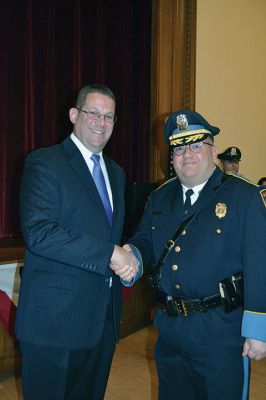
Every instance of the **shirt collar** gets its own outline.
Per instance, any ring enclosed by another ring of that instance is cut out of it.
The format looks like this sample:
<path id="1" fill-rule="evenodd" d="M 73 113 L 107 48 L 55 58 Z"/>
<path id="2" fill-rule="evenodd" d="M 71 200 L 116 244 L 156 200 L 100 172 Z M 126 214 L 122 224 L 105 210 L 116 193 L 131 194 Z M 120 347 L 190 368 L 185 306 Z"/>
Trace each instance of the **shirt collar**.
<path id="1" fill-rule="evenodd" d="M 82 154 L 85 159 L 90 159 L 90 158 L 93 153 L 84 146 L 83 144 L 77 137 L 74 133 L 71 133 L 70 137 L 72 140 L 76 145 Z M 100 158 L 104 157 L 102 155 L 102 151 L 98 153 L 97 153 L 100 157 Z"/>
<path id="2" fill-rule="evenodd" d="M 192 189 L 194 192 L 194 193 L 198 195 L 201 191 L 207 182 L 209 180 L 206 180 L 206 181 L 202 183 L 191 188 L 189 188 L 182 184 L 183 193 L 185 193 L 188 189 Z"/>

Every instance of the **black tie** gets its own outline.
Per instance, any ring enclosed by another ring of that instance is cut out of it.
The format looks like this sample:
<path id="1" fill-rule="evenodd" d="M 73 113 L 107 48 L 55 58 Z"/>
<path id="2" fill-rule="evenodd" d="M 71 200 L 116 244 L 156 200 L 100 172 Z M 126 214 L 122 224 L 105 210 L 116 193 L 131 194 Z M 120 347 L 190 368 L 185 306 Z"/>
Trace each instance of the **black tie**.
<path id="1" fill-rule="evenodd" d="M 187 213 L 191 207 L 192 206 L 191 201 L 191 197 L 194 193 L 195 192 L 191 189 L 188 189 L 185 193 L 186 198 L 185 200 L 184 207 L 185 213 Z"/>

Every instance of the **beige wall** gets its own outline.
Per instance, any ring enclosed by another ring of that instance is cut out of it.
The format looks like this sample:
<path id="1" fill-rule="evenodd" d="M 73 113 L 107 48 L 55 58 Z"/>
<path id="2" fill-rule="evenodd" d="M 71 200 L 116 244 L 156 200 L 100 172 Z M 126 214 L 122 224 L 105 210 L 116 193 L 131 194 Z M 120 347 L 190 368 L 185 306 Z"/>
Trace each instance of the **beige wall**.
<path id="1" fill-rule="evenodd" d="M 238 146 L 242 152 L 242 159 L 239 172 L 255 182 L 262 176 L 266 176 L 266 0 L 197 0 L 197 44 L 196 67 L 196 110 L 202 114 L 211 123 L 220 127 L 221 131 L 216 140 L 219 151 L 223 151 L 228 146 Z"/>

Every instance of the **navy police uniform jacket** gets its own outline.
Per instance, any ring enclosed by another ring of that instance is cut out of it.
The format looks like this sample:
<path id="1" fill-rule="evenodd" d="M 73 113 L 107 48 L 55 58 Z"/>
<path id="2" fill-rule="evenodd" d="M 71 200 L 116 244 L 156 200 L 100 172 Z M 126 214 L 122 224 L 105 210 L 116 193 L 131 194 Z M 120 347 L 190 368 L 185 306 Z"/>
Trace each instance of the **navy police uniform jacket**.
<path id="1" fill-rule="evenodd" d="M 266 190 L 233 175 L 222 184 L 223 172 L 217 167 L 202 190 L 198 198 L 186 216 L 184 212 L 182 187 L 178 178 L 171 179 L 151 194 L 144 214 L 137 231 L 129 243 L 138 249 L 142 257 L 143 263 L 146 268 L 159 260 L 167 241 L 172 238 L 182 222 L 192 214 L 197 213 L 190 225 L 183 231 L 168 254 L 161 271 L 161 288 L 164 292 L 173 296 L 194 299 L 207 297 L 219 293 L 219 282 L 242 270 L 244 277 L 244 308 L 239 308 L 227 314 L 221 306 L 205 312 L 197 312 L 188 316 L 171 317 L 158 310 L 154 323 L 161 331 L 170 332 L 182 338 L 200 342 L 211 341 L 236 344 L 240 344 L 248 337 L 266 341 L 266 263 Z"/>

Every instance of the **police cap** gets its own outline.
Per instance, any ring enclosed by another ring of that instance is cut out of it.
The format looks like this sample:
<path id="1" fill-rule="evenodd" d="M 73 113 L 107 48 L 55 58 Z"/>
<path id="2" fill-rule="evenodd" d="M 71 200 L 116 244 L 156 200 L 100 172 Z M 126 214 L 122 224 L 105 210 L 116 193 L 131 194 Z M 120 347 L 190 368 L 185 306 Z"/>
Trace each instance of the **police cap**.
<path id="1" fill-rule="evenodd" d="M 229 147 L 222 153 L 218 154 L 218 159 L 223 160 L 229 160 L 240 161 L 241 159 L 241 152 L 239 148 L 235 147 Z"/>
<path id="2" fill-rule="evenodd" d="M 198 113 L 189 109 L 185 109 L 176 111 L 171 114 L 166 121 L 164 128 L 164 134 L 166 142 L 172 146 L 181 146 L 192 143 L 197 142 L 203 141 L 206 137 L 210 136 L 214 136 L 221 132 L 219 128 L 211 125 Z"/>

